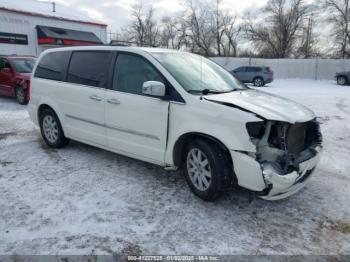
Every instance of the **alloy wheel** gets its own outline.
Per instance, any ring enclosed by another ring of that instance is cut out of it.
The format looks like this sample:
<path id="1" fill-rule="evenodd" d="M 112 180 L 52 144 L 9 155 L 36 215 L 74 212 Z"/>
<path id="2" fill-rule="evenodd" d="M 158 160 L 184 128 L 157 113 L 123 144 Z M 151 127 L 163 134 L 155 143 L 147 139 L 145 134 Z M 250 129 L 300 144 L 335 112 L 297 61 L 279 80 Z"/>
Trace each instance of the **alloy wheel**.
<path id="1" fill-rule="evenodd" d="M 16 96 L 19 103 L 24 103 L 26 98 L 26 94 L 24 89 L 22 88 L 17 88 L 16 91 Z"/>
<path id="2" fill-rule="evenodd" d="M 58 138 L 58 134 L 59 130 L 58 131 L 58 126 L 54 118 L 50 115 L 46 115 L 43 119 L 43 128 L 44 134 L 47 140 L 51 143 L 56 143 L 56 142 Z"/>
<path id="3" fill-rule="evenodd" d="M 258 87 L 261 87 L 263 85 L 263 81 L 259 78 L 258 78 L 254 80 L 254 85 Z"/>
<path id="4" fill-rule="evenodd" d="M 346 81 L 345 77 L 338 77 L 337 81 L 338 79 L 338 84 L 341 85 L 345 85 Z"/>
<path id="5" fill-rule="evenodd" d="M 205 191 L 210 187 L 212 176 L 211 169 L 209 161 L 207 157 L 201 150 L 197 148 L 193 148 L 188 152 L 187 159 L 187 167 L 188 173 L 192 183 L 195 187 L 197 189 L 200 191 Z"/>

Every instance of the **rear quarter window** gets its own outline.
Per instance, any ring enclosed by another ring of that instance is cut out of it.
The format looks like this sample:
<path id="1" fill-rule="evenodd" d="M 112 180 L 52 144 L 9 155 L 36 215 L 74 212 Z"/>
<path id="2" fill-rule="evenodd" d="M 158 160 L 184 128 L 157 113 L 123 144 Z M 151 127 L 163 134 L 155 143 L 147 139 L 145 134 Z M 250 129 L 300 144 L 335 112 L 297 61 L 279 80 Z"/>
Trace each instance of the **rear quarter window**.
<path id="1" fill-rule="evenodd" d="M 59 81 L 64 81 L 64 74 L 66 70 L 70 56 L 71 52 L 67 51 L 62 51 L 58 52 L 52 52 L 45 55 L 41 58 L 34 74 L 34 77 L 47 79 Z"/>

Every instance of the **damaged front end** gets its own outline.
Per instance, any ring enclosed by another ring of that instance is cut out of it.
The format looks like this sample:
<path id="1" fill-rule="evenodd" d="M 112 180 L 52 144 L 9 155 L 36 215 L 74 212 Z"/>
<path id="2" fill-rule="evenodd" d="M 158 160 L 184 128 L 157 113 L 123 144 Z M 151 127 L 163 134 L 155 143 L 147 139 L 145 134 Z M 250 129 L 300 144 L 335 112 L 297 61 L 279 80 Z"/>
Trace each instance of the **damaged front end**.
<path id="1" fill-rule="evenodd" d="M 260 194 L 261 197 L 268 200 L 274 200 L 281 199 L 293 194 L 302 188 L 314 170 L 319 161 L 322 148 L 322 137 L 319 124 L 316 119 L 306 122 L 293 124 L 279 121 L 271 121 L 251 122 L 246 124 L 247 130 L 251 138 L 252 143 L 256 146 L 255 160 L 259 163 L 266 187 Z"/>

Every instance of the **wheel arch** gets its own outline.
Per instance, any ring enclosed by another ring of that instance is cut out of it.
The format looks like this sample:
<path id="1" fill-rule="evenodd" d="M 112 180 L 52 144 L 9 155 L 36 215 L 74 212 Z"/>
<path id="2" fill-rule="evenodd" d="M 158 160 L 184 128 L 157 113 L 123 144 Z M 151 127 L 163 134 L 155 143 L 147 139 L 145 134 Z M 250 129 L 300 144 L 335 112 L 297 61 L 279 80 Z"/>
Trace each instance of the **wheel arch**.
<path id="1" fill-rule="evenodd" d="M 42 103 L 38 106 L 37 113 L 37 117 L 39 125 L 40 125 L 40 116 L 43 111 L 43 110 L 48 109 L 52 110 L 55 113 L 57 117 L 60 122 L 60 124 L 64 133 L 66 134 L 66 132 L 64 124 L 62 122 L 62 117 L 56 109 L 52 106 L 47 103 Z"/>
<path id="2" fill-rule="evenodd" d="M 40 119 L 41 114 L 45 109 L 49 109 L 53 111 L 57 116 L 57 114 L 54 109 L 54 108 L 49 105 L 44 103 L 45 104 L 41 104 L 38 108 L 37 115 L 38 119 Z"/>
<path id="3" fill-rule="evenodd" d="M 344 77 L 347 82 L 349 78 L 345 75 L 343 74 L 339 74 L 341 75 L 337 75 L 337 79 L 341 77 Z"/>
<path id="4" fill-rule="evenodd" d="M 256 79 L 260 79 L 264 82 L 265 82 L 264 77 L 260 75 L 257 75 L 253 77 L 253 83 Z"/>
<path id="5" fill-rule="evenodd" d="M 182 134 L 176 141 L 173 148 L 173 161 L 175 166 L 181 167 L 183 154 L 187 144 L 192 140 L 195 139 L 202 139 L 218 145 L 224 152 L 228 154 L 228 158 L 232 165 L 232 159 L 230 155 L 229 149 L 225 146 L 225 144 L 218 139 L 210 135 L 204 133 L 196 132 L 190 132 L 188 133 Z"/>

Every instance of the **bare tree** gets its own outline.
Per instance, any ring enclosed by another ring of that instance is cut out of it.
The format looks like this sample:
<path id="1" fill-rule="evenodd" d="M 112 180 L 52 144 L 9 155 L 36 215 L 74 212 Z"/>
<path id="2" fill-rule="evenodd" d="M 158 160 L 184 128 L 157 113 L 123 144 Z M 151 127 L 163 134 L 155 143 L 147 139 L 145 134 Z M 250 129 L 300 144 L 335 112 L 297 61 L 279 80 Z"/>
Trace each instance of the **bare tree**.
<path id="1" fill-rule="evenodd" d="M 299 31 L 302 27 L 303 21 L 308 12 L 308 7 L 303 0 L 292 0 L 288 1 L 284 0 L 270 0 L 264 9 L 262 15 L 266 15 L 265 21 L 263 23 L 255 21 L 255 22 L 249 19 L 245 29 L 246 29 L 246 35 L 249 40 L 253 41 L 255 45 L 260 51 L 263 56 L 283 58 L 291 56 L 297 40 Z"/>
<path id="2" fill-rule="evenodd" d="M 133 6 L 131 23 L 121 30 L 120 39 L 116 39 L 125 42 L 133 42 L 140 46 L 160 46 L 175 49 L 184 49 L 207 56 L 212 56 L 216 55 L 223 56 L 235 56 L 237 53 L 237 39 L 240 32 L 240 28 L 236 23 L 237 16 L 234 16 L 227 12 L 220 10 L 220 0 L 217 0 L 216 5 L 212 5 L 210 2 L 206 3 L 201 1 L 185 0 L 186 6 L 185 10 L 172 16 L 165 16 L 159 21 L 154 20 L 154 11 L 151 7 L 145 12 L 141 4 Z"/>
<path id="3" fill-rule="evenodd" d="M 216 55 L 221 56 L 236 56 L 237 52 L 237 38 L 240 32 L 241 28 L 242 27 L 236 26 L 236 20 L 237 16 L 233 16 L 227 12 L 223 12 L 220 8 L 220 0 L 216 0 L 216 5 L 214 9 L 210 7 L 212 14 L 211 20 L 213 23 L 212 27 L 213 33 L 215 37 L 215 43 Z"/>
<path id="4" fill-rule="evenodd" d="M 337 46 L 336 55 L 337 57 L 348 58 L 350 57 L 350 40 L 349 25 L 350 15 L 349 4 L 349 0 L 323 0 L 323 6 L 330 12 L 329 15 L 328 20 L 333 26 L 333 34 L 335 37 L 335 41 Z"/>
<path id="5" fill-rule="evenodd" d="M 130 24 L 122 29 L 122 40 L 129 42 L 132 42 L 139 46 L 149 46 L 153 47 L 158 46 L 160 35 L 158 25 L 154 18 L 154 9 L 151 7 L 145 12 L 142 5 L 140 4 L 132 6 L 132 20 Z"/>
<path id="6" fill-rule="evenodd" d="M 222 39 L 225 31 L 225 27 L 223 23 L 222 16 L 222 15 L 219 9 L 220 1 L 221 0 L 216 0 L 216 9 L 214 15 L 214 19 L 215 24 L 214 29 L 215 27 L 215 33 L 214 31 L 215 36 L 217 52 L 218 56 L 222 56 L 221 55 Z"/>
<path id="7" fill-rule="evenodd" d="M 162 18 L 160 26 L 161 43 L 160 43 L 162 47 L 164 47 L 174 49 L 179 49 L 186 45 L 186 25 L 182 18 L 182 17 L 181 13 L 180 15 L 171 17 L 170 16 L 166 16 Z"/>
<path id="8" fill-rule="evenodd" d="M 315 24 L 314 19 L 312 15 L 311 15 L 305 19 L 307 21 L 305 26 L 302 27 L 302 31 L 301 35 L 300 44 L 297 50 L 295 55 L 298 57 L 303 58 L 308 58 L 312 57 L 319 56 L 321 55 L 319 49 L 317 45 L 317 43 L 319 39 L 314 33 L 313 29 Z"/>
<path id="9" fill-rule="evenodd" d="M 188 11 L 187 9 L 188 15 L 185 20 L 187 27 L 188 32 L 187 37 L 189 38 L 190 50 L 193 52 L 202 54 L 206 56 L 210 56 L 214 53 L 212 49 L 215 39 L 212 28 L 212 23 L 210 10 L 206 7 L 209 7 L 198 2 L 196 6 L 192 1 L 188 1 L 187 4 Z"/>

